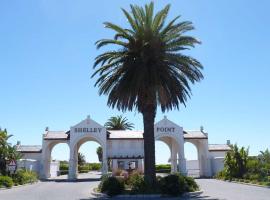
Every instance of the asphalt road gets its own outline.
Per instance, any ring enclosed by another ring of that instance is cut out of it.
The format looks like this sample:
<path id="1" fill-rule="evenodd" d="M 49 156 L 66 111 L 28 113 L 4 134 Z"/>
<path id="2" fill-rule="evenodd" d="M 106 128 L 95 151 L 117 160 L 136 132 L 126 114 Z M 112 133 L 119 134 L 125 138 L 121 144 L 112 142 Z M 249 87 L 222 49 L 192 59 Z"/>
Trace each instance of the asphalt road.
<path id="1" fill-rule="evenodd" d="M 219 200 L 270 200 L 270 189 L 261 187 L 246 185 L 241 184 L 222 181 L 217 180 L 213 179 L 196 179 L 197 183 L 199 184 L 201 189 L 205 192 L 199 197 L 194 199 L 200 199 Z"/>
<path id="2" fill-rule="evenodd" d="M 36 184 L 5 190 L 0 190 L 0 200 L 81 200 L 92 199 L 95 197 L 91 196 L 91 191 L 97 186 L 99 182 L 96 178 L 99 177 L 95 174 L 86 174 L 87 175 L 82 175 L 80 181 L 76 182 L 66 182 L 61 180 L 57 180 L 46 182 L 40 182 Z M 245 185 L 220 181 L 212 179 L 198 179 L 197 181 L 204 192 L 198 196 L 185 199 L 198 200 L 270 200 L 270 189 L 266 188 Z M 171 200 L 180 198 L 168 198 Z M 129 198 L 129 200 L 135 199 L 137 198 Z M 89 179 L 89 175 L 92 177 Z M 163 197 L 162 200 L 166 200 Z"/>

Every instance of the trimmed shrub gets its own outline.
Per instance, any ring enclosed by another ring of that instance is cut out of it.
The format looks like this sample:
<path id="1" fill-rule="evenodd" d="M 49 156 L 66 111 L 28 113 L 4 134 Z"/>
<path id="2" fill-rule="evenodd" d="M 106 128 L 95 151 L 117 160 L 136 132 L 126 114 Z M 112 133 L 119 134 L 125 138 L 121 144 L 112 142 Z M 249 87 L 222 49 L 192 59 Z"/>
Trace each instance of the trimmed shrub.
<path id="1" fill-rule="evenodd" d="M 32 171 L 24 170 L 18 170 L 16 174 L 15 174 L 13 179 L 15 183 L 21 185 L 29 183 L 33 183 L 37 181 L 38 179 L 38 177 L 36 173 Z"/>
<path id="2" fill-rule="evenodd" d="M 170 173 L 171 171 L 171 165 L 169 164 L 160 164 L 155 166 L 156 172 L 157 173 Z"/>
<path id="3" fill-rule="evenodd" d="M 186 184 L 187 188 L 186 188 L 187 190 L 185 191 L 189 192 L 193 192 L 198 190 L 199 188 L 199 186 L 198 185 L 192 177 L 188 177 L 184 176 L 184 177 Z"/>
<path id="4" fill-rule="evenodd" d="M 87 163 L 86 165 L 88 166 L 89 170 L 92 170 L 97 171 L 101 169 L 101 163 Z"/>
<path id="5" fill-rule="evenodd" d="M 185 179 L 183 177 L 176 174 L 171 174 L 161 179 L 160 183 L 160 187 L 162 194 L 168 195 L 175 196 L 181 195 L 185 190 L 186 185 L 185 184 Z"/>
<path id="6" fill-rule="evenodd" d="M 136 194 L 140 193 L 143 194 L 149 192 L 150 186 L 149 188 L 149 184 L 147 184 L 147 181 L 145 181 L 144 177 L 138 173 L 135 173 L 131 175 L 130 176 L 128 180 L 128 184 L 130 185 L 132 193 L 136 193 Z"/>
<path id="7" fill-rule="evenodd" d="M 3 187 L 11 188 L 14 184 L 14 183 L 11 177 L 7 176 L 0 176 L 0 188 Z"/>
<path id="8" fill-rule="evenodd" d="M 85 165 L 81 166 L 78 167 L 79 173 L 88 173 L 90 171 L 89 166 Z"/>
<path id="9" fill-rule="evenodd" d="M 59 166 L 60 171 L 68 171 L 69 169 L 69 165 L 65 163 L 61 163 L 60 161 L 60 168 Z"/>
<path id="10" fill-rule="evenodd" d="M 99 187 L 100 191 L 104 193 L 105 193 L 110 196 L 114 196 L 122 193 L 124 189 L 124 180 L 120 178 L 104 176 L 105 177 L 102 177 Z"/>
<path id="11" fill-rule="evenodd" d="M 69 171 L 67 170 L 60 170 L 60 175 L 67 175 Z"/>

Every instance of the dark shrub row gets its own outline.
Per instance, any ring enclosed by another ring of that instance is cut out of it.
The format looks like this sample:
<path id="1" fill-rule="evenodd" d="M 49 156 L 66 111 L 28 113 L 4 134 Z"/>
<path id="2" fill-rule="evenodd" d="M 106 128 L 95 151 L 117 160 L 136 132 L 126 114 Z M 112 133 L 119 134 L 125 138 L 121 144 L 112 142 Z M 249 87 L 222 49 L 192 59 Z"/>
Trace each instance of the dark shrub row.
<path id="1" fill-rule="evenodd" d="M 126 185 L 127 192 L 133 194 L 151 194 L 155 193 L 172 196 L 178 196 L 186 192 L 192 192 L 198 190 L 199 188 L 193 178 L 189 177 L 182 176 L 181 174 L 171 174 L 167 176 L 163 177 L 157 177 L 157 181 L 155 185 L 151 185 L 143 176 L 138 173 L 134 173 L 127 178 L 121 177 L 115 177 L 106 175 L 102 177 L 101 182 L 99 186 L 99 190 L 104 193 L 109 194 L 107 195 L 112 196 L 123 193 Z"/>

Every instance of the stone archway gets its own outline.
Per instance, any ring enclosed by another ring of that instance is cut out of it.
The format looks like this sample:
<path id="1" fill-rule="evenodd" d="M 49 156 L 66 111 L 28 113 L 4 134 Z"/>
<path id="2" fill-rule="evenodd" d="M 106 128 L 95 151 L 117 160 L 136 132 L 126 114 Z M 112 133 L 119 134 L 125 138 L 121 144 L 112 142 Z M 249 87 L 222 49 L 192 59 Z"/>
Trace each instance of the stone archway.
<path id="1" fill-rule="evenodd" d="M 169 160 L 171 164 L 171 173 L 176 173 L 178 170 L 178 155 L 177 157 L 178 153 L 179 145 L 177 141 L 173 137 L 169 136 L 158 136 L 154 139 L 157 141 L 160 141 L 164 143 L 169 147 L 170 153 L 170 158 Z"/>
<path id="2" fill-rule="evenodd" d="M 106 147 L 106 143 L 105 143 L 99 139 L 88 135 L 78 139 L 75 142 L 74 140 L 72 144 L 70 147 L 70 153 L 69 170 L 69 179 L 77 179 L 78 173 L 78 152 L 81 146 L 82 145 L 86 142 L 91 141 L 97 142 L 101 147 L 103 150 L 102 167 L 101 172 L 102 170 L 102 174 L 106 174 L 108 170 L 107 163 L 107 156 Z"/>
<path id="3" fill-rule="evenodd" d="M 154 129 L 155 140 L 160 140 L 164 142 L 169 146 L 171 153 L 171 159 L 170 157 L 171 163 L 171 171 L 173 172 L 177 172 L 177 171 L 183 174 L 186 174 L 186 162 L 184 156 L 184 143 L 183 132 L 183 128 L 181 127 L 164 117 L 164 119 L 160 121 L 155 124 L 155 131 Z"/>
<path id="4" fill-rule="evenodd" d="M 68 140 L 57 140 L 53 139 L 47 140 L 43 138 L 42 153 L 42 160 L 41 173 L 41 177 L 42 179 L 46 179 L 51 178 L 50 167 L 51 169 L 51 157 L 52 151 L 55 146 L 59 144 L 67 144 L 69 148 L 70 148 Z"/>
<path id="5" fill-rule="evenodd" d="M 211 176 L 211 169 L 208 149 L 208 141 L 207 139 L 195 138 L 191 138 L 189 139 L 185 139 L 185 142 L 188 142 L 194 145 L 196 148 L 198 152 L 198 156 L 199 170 L 199 176 L 202 177 L 207 177 Z"/>
<path id="6" fill-rule="evenodd" d="M 77 165 L 78 161 L 78 151 L 80 146 L 87 141 L 94 141 L 100 144 L 103 150 L 102 175 L 103 174 L 107 173 L 108 169 L 107 162 L 107 133 L 105 128 L 96 122 L 94 121 L 88 116 L 87 118 L 78 124 L 70 128 L 70 150 L 69 171 L 69 179 L 73 180 L 78 178 L 77 177 L 78 169 Z"/>

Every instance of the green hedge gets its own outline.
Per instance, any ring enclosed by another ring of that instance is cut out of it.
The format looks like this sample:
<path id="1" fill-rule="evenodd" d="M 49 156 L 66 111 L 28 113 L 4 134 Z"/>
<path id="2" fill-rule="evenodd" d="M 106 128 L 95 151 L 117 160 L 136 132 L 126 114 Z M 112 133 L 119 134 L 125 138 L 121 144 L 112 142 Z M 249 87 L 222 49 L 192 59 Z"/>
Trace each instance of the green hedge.
<path id="1" fill-rule="evenodd" d="M 125 186 L 124 183 L 124 179 L 117 177 L 111 177 L 107 176 L 102 178 L 100 184 L 99 183 L 99 188 L 101 192 L 105 193 L 110 196 L 114 196 L 120 194 L 124 191 Z"/>
<path id="2" fill-rule="evenodd" d="M 14 184 L 14 183 L 11 177 L 5 176 L 0 176 L 0 189 L 2 187 L 11 188 Z"/>
<path id="3" fill-rule="evenodd" d="M 36 173 L 32 171 L 24 170 L 18 170 L 16 173 L 15 175 L 14 173 L 13 180 L 16 185 L 18 184 L 21 185 L 29 183 L 33 183 L 37 181 L 38 179 L 38 177 Z"/>
<path id="4" fill-rule="evenodd" d="M 156 165 L 155 169 L 156 167 L 156 172 L 159 173 L 170 173 L 171 171 L 171 165 L 169 164 L 158 164 L 160 165 Z"/>

